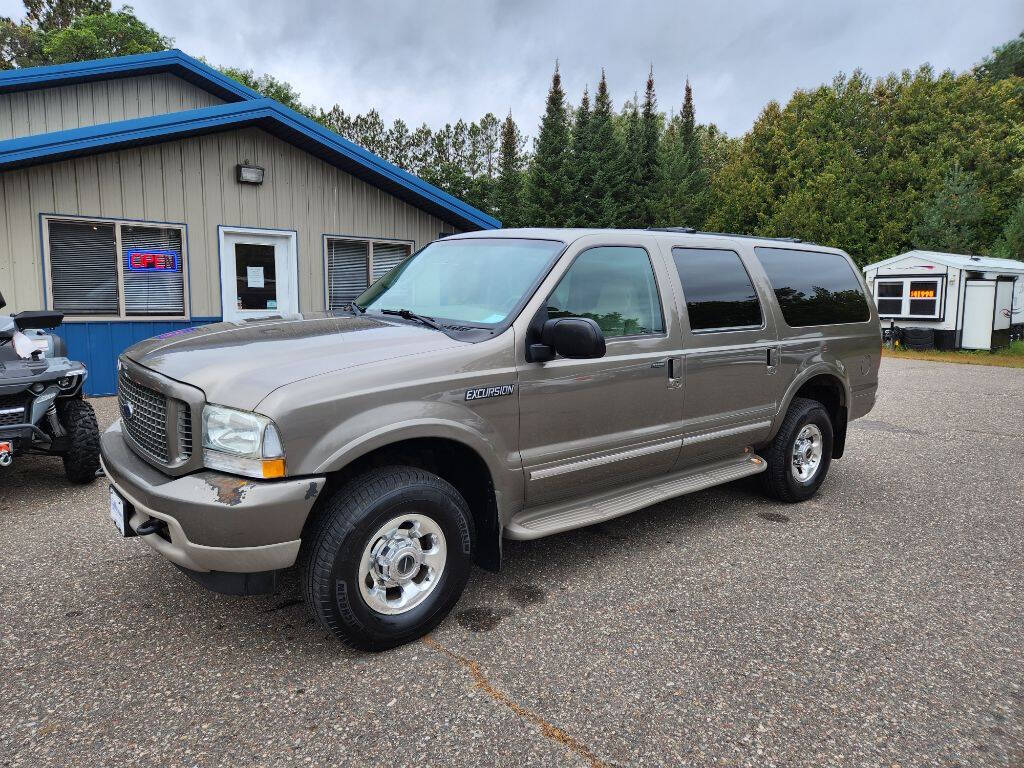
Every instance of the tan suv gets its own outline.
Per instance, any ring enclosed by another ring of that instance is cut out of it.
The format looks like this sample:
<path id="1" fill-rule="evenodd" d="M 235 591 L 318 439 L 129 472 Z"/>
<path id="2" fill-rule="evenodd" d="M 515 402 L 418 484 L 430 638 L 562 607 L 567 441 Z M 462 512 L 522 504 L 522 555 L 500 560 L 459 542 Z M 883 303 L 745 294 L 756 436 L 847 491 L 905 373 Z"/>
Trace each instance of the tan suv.
<path id="1" fill-rule="evenodd" d="M 669 498 L 758 473 L 768 494 L 787 503 L 812 497 L 844 447 L 847 422 L 868 413 L 874 403 L 880 354 L 879 322 L 858 270 L 845 252 L 802 242 L 665 230 L 521 230 L 460 234 L 430 244 L 370 287 L 348 311 L 206 326 L 143 342 L 127 350 L 118 363 L 121 418 L 102 437 L 102 463 L 111 483 L 110 514 L 124 536 L 137 536 L 203 584 L 234 595 L 272 590 L 279 572 L 298 563 L 305 599 L 322 626 L 360 649 L 382 649 L 415 639 L 438 624 L 458 600 L 474 563 L 497 570 L 503 537 L 530 540 L 606 520 Z"/>

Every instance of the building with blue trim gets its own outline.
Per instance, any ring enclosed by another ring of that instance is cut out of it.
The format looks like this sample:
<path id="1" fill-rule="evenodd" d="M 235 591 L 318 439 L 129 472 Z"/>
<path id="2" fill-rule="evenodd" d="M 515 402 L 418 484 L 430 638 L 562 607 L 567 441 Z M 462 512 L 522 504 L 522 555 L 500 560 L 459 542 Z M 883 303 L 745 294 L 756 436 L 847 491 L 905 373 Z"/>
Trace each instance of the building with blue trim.
<path id="1" fill-rule="evenodd" d="M 124 348 L 141 339 L 199 324 L 332 309 L 342 306 L 417 249 L 444 233 L 500 227 L 495 219 L 272 100 L 266 98 L 181 52 L 172 50 L 152 54 L 0 72 L 0 290 L 12 311 L 50 307 L 66 314 L 62 330 L 72 356 L 90 366 L 89 394 L 112 394 L 116 388 L 116 357 Z"/>

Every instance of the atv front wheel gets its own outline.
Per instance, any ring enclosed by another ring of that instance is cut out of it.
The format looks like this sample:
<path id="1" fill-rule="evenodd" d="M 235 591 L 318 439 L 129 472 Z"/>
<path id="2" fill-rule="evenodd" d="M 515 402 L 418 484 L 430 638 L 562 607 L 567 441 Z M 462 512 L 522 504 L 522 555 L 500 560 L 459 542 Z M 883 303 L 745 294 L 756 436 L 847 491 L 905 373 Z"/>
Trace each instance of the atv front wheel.
<path id="1" fill-rule="evenodd" d="M 62 456 L 67 478 L 73 483 L 84 484 L 91 482 L 100 468 L 99 457 L 99 431 L 94 410 L 90 404 L 79 398 L 74 398 L 58 403 L 58 416 L 67 433 L 68 449 Z"/>

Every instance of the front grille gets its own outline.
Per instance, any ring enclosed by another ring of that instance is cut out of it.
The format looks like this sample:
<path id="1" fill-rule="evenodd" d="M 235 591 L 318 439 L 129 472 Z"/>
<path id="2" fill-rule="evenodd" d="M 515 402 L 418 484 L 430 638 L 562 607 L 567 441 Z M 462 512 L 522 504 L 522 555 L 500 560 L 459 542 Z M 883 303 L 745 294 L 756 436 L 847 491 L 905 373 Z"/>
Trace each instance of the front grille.
<path id="1" fill-rule="evenodd" d="M 178 444 L 179 458 L 184 461 L 191 457 L 192 453 L 192 430 L 191 411 L 190 406 L 182 401 L 179 405 L 177 424 L 178 432 Z"/>
<path id="2" fill-rule="evenodd" d="M 25 394 L 21 393 L 10 395 L 0 395 L 0 426 L 6 426 L 25 423 L 27 421 L 26 410 L 27 403 Z"/>
<path id="3" fill-rule="evenodd" d="M 166 425 L 167 401 L 166 396 L 134 381 L 128 375 L 123 368 L 119 374 L 118 396 L 122 414 L 126 412 L 126 406 L 130 406 L 131 418 L 122 418 L 122 427 L 140 449 L 156 460 L 165 464 L 170 462 Z"/>

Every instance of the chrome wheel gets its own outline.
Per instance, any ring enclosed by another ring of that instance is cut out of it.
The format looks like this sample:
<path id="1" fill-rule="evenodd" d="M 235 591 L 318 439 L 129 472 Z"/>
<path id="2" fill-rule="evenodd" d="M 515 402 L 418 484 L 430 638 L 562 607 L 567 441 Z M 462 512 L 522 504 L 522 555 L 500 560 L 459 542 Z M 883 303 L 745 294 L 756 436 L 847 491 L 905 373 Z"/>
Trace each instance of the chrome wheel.
<path id="1" fill-rule="evenodd" d="M 823 451 L 823 438 L 821 430 L 817 425 L 811 423 L 805 425 L 798 434 L 793 446 L 791 456 L 791 470 L 794 477 L 801 482 L 806 482 L 812 479 L 820 468 Z"/>
<path id="2" fill-rule="evenodd" d="M 358 577 L 362 597 L 371 609 L 382 614 L 394 615 L 407 612 L 425 600 L 438 584 L 446 563 L 446 544 L 444 535 L 437 523 L 426 515 L 406 514 L 394 518 L 385 524 L 370 538 L 360 561 Z"/>

